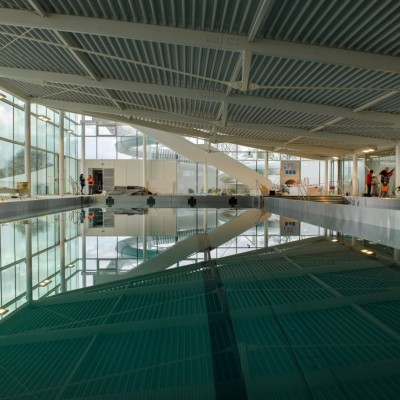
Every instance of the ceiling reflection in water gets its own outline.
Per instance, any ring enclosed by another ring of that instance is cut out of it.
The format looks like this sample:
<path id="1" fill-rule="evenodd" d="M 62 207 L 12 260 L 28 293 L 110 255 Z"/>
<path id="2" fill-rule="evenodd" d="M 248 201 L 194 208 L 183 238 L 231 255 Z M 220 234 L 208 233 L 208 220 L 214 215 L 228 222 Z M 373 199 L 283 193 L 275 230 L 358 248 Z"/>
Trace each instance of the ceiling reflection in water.
<path id="1" fill-rule="evenodd" d="M 282 217 L 259 210 L 237 209 L 199 209 L 195 208 L 165 209 L 109 208 L 88 208 L 47 215 L 25 220 L 1 224 L 0 237 L 1 298 L 0 318 L 24 304 L 33 300 L 110 281 L 121 277 L 140 275 L 238 254 L 317 236 L 333 237 L 361 248 L 369 247 L 369 242 L 356 240 L 333 231 L 303 222 Z M 393 249 L 373 243 L 374 253 L 380 252 L 389 257 L 395 257 Z"/>

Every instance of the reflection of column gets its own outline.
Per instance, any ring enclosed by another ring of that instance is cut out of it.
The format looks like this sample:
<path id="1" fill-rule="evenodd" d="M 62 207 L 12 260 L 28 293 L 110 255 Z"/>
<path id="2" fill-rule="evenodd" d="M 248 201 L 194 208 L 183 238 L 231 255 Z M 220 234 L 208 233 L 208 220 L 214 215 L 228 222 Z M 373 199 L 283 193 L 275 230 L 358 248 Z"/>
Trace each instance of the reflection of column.
<path id="1" fill-rule="evenodd" d="M 65 213 L 61 213 L 60 215 L 59 213 L 59 221 L 60 227 L 59 225 L 60 239 L 60 292 L 62 293 L 66 291 L 65 267 Z"/>
<path id="2" fill-rule="evenodd" d="M 32 239 L 31 220 L 26 220 L 25 223 L 26 255 L 26 298 L 28 303 L 31 303 L 33 299 L 32 284 L 33 279 L 32 274 Z"/>
<path id="3" fill-rule="evenodd" d="M 143 226 L 143 261 L 144 263 L 147 259 L 147 221 L 146 214 L 143 214 L 143 222 L 142 220 Z"/>
<path id="4" fill-rule="evenodd" d="M 394 261 L 396 262 L 400 262 L 400 249 L 394 249 Z"/>
<path id="5" fill-rule="evenodd" d="M 25 120 L 25 159 L 25 181 L 28 182 L 28 186 L 27 193 L 28 197 L 31 197 L 32 190 L 31 185 L 31 117 L 30 108 L 31 104 L 28 99 L 25 103 L 25 112 L 24 116 Z"/>
<path id="6" fill-rule="evenodd" d="M 267 219 L 264 223 L 264 247 L 268 247 L 268 221 Z"/>
<path id="7" fill-rule="evenodd" d="M 396 167 L 395 172 L 395 186 L 396 188 L 400 186 L 400 143 L 397 143 L 395 149 L 396 149 L 396 153 L 395 158 L 396 156 L 395 167 Z"/>
<path id="8" fill-rule="evenodd" d="M 65 194 L 65 165 L 64 142 L 64 112 L 60 110 L 59 120 L 60 118 L 59 127 L 59 195 L 62 195 L 61 196 Z"/>
<path id="9" fill-rule="evenodd" d="M 147 137 L 144 133 L 143 136 L 143 187 L 147 187 Z"/>
<path id="10" fill-rule="evenodd" d="M 203 210 L 203 231 L 205 235 L 207 235 L 208 229 L 208 209 L 206 208 L 204 209 Z M 207 261 L 211 259 L 210 252 L 210 248 L 205 248 L 204 251 L 204 260 Z"/>
<path id="11" fill-rule="evenodd" d="M 85 218 L 85 222 L 81 224 L 81 242 L 82 240 L 81 247 L 82 257 L 81 261 L 82 271 L 82 287 L 86 287 L 86 230 L 85 228 L 86 220 Z"/>
<path id="12" fill-rule="evenodd" d="M 329 180 L 329 161 L 327 158 L 325 161 L 325 172 L 324 170 L 325 178 L 325 195 L 328 195 L 329 193 L 329 185 L 330 187 Z"/>
<path id="13" fill-rule="evenodd" d="M 357 154 L 353 154 L 353 166 L 352 170 L 353 174 L 352 179 L 352 194 L 353 196 L 357 196 L 359 194 L 358 191 L 358 171 L 357 158 Z"/>
<path id="14" fill-rule="evenodd" d="M 352 245 L 354 249 L 357 245 L 357 241 L 356 237 L 352 237 Z"/>

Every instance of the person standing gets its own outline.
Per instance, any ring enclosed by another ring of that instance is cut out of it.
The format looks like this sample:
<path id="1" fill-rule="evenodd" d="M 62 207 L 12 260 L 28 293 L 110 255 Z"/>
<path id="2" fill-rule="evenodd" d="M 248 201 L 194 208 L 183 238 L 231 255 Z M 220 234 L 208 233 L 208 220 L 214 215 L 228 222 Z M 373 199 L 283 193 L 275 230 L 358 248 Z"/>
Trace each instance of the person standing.
<path id="1" fill-rule="evenodd" d="M 386 197 L 388 193 L 390 178 L 393 174 L 395 168 L 394 168 L 391 170 L 389 170 L 389 167 L 386 167 L 385 169 L 380 172 L 381 180 L 381 197 Z"/>
<path id="2" fill-rule="evenodd" d="M 85 186 L 85 182 L 86 180 L 83 174 L 80 174 L 79 179 L 79 181 L 81 189 L 81 193 L 83 196 L 83 191 Z"/>
<path id="3" fill-rule="evenodd" d="M 368 196 L 371 196 L 371 189 L 373 177 L 373 172 L 375 172 L 371 169 L 369 172 L 366 177 L 367 193 Z"/>
<path id="4" fill-rule="evenodd" d="M 95 182 L 92 176 L 90 174 L 87 179 L 89 187 L 89 195 L 93 195 L 94 191 Z"/>

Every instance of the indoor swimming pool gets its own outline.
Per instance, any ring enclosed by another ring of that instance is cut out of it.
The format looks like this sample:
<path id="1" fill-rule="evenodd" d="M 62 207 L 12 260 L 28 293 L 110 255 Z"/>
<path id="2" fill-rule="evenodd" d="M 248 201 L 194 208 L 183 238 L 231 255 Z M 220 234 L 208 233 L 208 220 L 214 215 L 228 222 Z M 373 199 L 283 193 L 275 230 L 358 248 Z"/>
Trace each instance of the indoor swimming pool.
<path id="1" fill-rule="evenodd" d="M 399 251 L 382 242 L 373 242 L 362 236 L 355 236 L 255 209 L 168 209 L 120 207 L 89 207 L 1 224 L 1 292 L 3 316 L 0 325 L 0 365 L 3 371 L 0 390 L 4 399 L 126 399 L 130 398 L 191 399 L 397 399 L 400 370 L 400 267 L 394 260 Z"/>
<path id="2" fill-rule="evenodd" d="M 119 207 L 89 207 L 2 223 L 0 233 L 1 307 L 11 312 L 26 302 L 28 298 L 35 300 L 61 293 L 100 284 L 121 278 L 130 271 L 132 276 L 140 275 L 246 253 L 254 250 L 267 248 L 313 237 L 323 237 L 367 249 L 393 260 L 396 250 L 385 243 L 369 240 L 365 230 L 354 236 L 324 227 L 254 209 L 182 208 L 133 208 L 129 205 Z"/>

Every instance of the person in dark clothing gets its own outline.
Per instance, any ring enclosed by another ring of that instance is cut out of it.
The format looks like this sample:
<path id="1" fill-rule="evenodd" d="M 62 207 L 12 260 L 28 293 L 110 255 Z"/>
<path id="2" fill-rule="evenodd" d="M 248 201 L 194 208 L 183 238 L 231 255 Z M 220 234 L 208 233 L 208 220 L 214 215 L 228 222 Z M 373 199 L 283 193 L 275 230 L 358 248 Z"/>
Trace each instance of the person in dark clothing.
<path id="1" fill-rule="evenodd" d="M 374 171 L 371 169 L 367 175 L 366 178 L 367 191 L 367 195 L 370 196 L 371 194 L 371 188 L 372 184 L 373 174 Z"/>
<path id="2" fill-rule="evenodd" d="M 80 174 L 79 179 L 79 181 L 81 189 L 81 194 L 83 194 L 83 192 L 85 185 L 85 180 L 86 182 L 84 175 L 82 174 Z"/>

